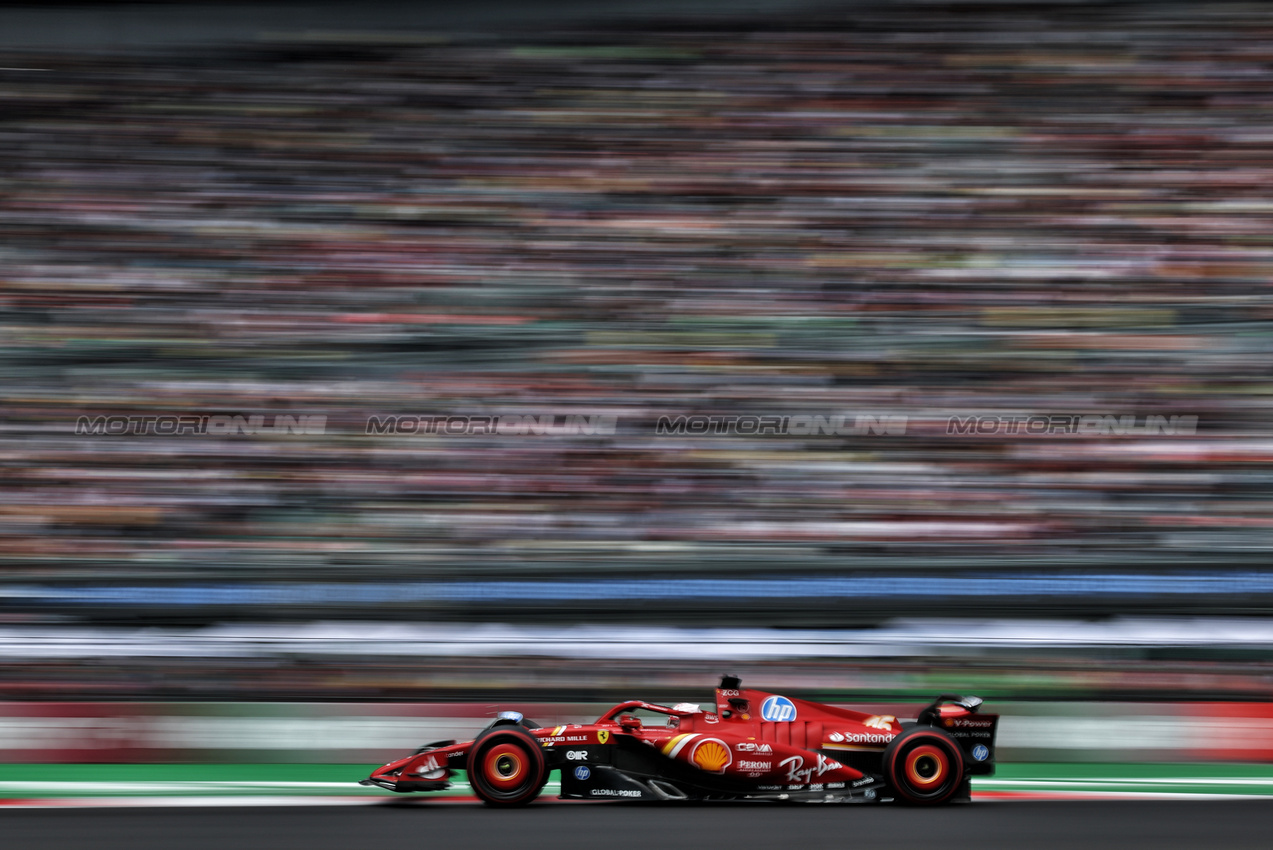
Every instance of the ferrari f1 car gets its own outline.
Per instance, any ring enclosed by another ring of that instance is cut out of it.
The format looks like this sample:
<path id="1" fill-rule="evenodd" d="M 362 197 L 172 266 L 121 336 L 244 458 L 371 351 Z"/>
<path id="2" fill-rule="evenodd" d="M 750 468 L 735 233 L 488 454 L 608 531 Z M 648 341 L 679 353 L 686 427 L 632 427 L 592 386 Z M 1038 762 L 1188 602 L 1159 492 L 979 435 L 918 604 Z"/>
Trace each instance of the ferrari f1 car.
<path id="1" fill-rule="evenodd" d="M 590 724 L 541 727 L 516 712 L 503 712 L 471 742 L 437 741 L 380 768 L 361 783 L 403 793 L 445 790 L 454 771 L 464 770 L 475 796 L 492 806 L 521 806 L 538 797 L 553 769 L 561 769 L 561 798 L 623 801 L 754 800 L 842 803 L 896 801 L 919 805 L 937 805 L 970 798 L 970 776 L 993 774 L 995 761 L 994 739 L 999 716 L 980 712 L 981 698 L 943 695 L 911 719 L 865 713 L 742 687 L 737 677 L 723 677 L 711 712 L 691 703 L 666 706 L 634 700 L 615 705 Z"/>

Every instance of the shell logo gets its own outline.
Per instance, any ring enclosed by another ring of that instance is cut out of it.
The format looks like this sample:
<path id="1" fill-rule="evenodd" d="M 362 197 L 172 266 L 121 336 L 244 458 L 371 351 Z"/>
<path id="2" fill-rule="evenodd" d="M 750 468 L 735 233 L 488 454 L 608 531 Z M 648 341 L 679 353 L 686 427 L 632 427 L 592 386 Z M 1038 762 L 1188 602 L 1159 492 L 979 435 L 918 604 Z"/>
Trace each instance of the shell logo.
<path id="1" fill-rule="evenodd" d="M 721 741 L 714 739 L 704 739 L 697 744 L 692 753 L 691 760 L 695 765 L 706 772 L 715 773 L 723 773 L 724 769 L 732 763 L 732 757 L 728 747 Z"/>

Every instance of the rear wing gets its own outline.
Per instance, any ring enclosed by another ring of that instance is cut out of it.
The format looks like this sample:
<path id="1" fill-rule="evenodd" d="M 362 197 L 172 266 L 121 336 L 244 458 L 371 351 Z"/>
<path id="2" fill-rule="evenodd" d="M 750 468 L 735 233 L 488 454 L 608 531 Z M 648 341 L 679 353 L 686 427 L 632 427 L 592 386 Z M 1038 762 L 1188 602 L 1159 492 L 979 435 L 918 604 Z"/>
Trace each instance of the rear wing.
<path id="1" fill-rule="evenodd" d="M 993 773 L 995 768 L 995 740 L 999 715 L 981 713 L 982 700 L 978 697 L 943 694 L 919 713 L 916 724 L 929 725 L 941 729 L 959 744 L 970 773 L 976 775 L 988 775 Z"/>

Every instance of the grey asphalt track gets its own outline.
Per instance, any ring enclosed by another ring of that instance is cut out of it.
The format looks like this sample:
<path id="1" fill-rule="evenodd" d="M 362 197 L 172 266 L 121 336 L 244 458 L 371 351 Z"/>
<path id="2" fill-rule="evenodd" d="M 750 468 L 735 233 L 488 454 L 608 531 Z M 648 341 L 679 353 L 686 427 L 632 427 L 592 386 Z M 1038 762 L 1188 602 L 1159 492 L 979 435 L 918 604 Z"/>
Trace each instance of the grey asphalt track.
<path id="1" fill-rule="evenodd" d="M 1213 848 L 1267 848 L 1273 845 L 1273 799 L 1200 801 L 984 802 L 933 810 L 917 810 L 898 807 L 738 805 L 542 804 L 511 812 L 432 801 L 352 807 L 0 810 L 0 845 L 9 850 L 92 847 L 96 850 L 172 848 L 183 850 L 289 850 L 369 850 L 373 848 L 506 848 L 510 850 L 567 850 L 571 848 L 648 848 L 655 850 L 734 848 L 785 850 L 967 847 L 971 850 L 1007 848 L 1054 850 Z"/>

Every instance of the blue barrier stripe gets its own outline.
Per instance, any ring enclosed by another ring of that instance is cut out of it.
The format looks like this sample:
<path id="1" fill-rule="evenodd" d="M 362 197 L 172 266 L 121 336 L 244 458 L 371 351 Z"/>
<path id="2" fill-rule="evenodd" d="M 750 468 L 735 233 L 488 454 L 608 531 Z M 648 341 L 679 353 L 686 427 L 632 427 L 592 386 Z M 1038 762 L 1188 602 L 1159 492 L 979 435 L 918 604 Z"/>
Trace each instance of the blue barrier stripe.
<path id="1" fill-rule="evenodd" d="M 158 586 L 95 586 L 65 587 L 44 585 L 0 586 L 0 602 L 36 604 L 176 606 L 349 605 L 438 602 L 493 602 L 542 601 L 806 599 L 898 599 L 974 597 L 1103 597 L 1116 596 L 1273 594 L 1273 572 L 1220 571 L 1211 573 L 1139 574 L 1106 573 L 1077 575 L 1034 574 L 994 575 L 987 574 L 812 577 L 808 576 L 725 579 L 627 579 L 456 582 L 358 583 L 279 583 Z"/>

